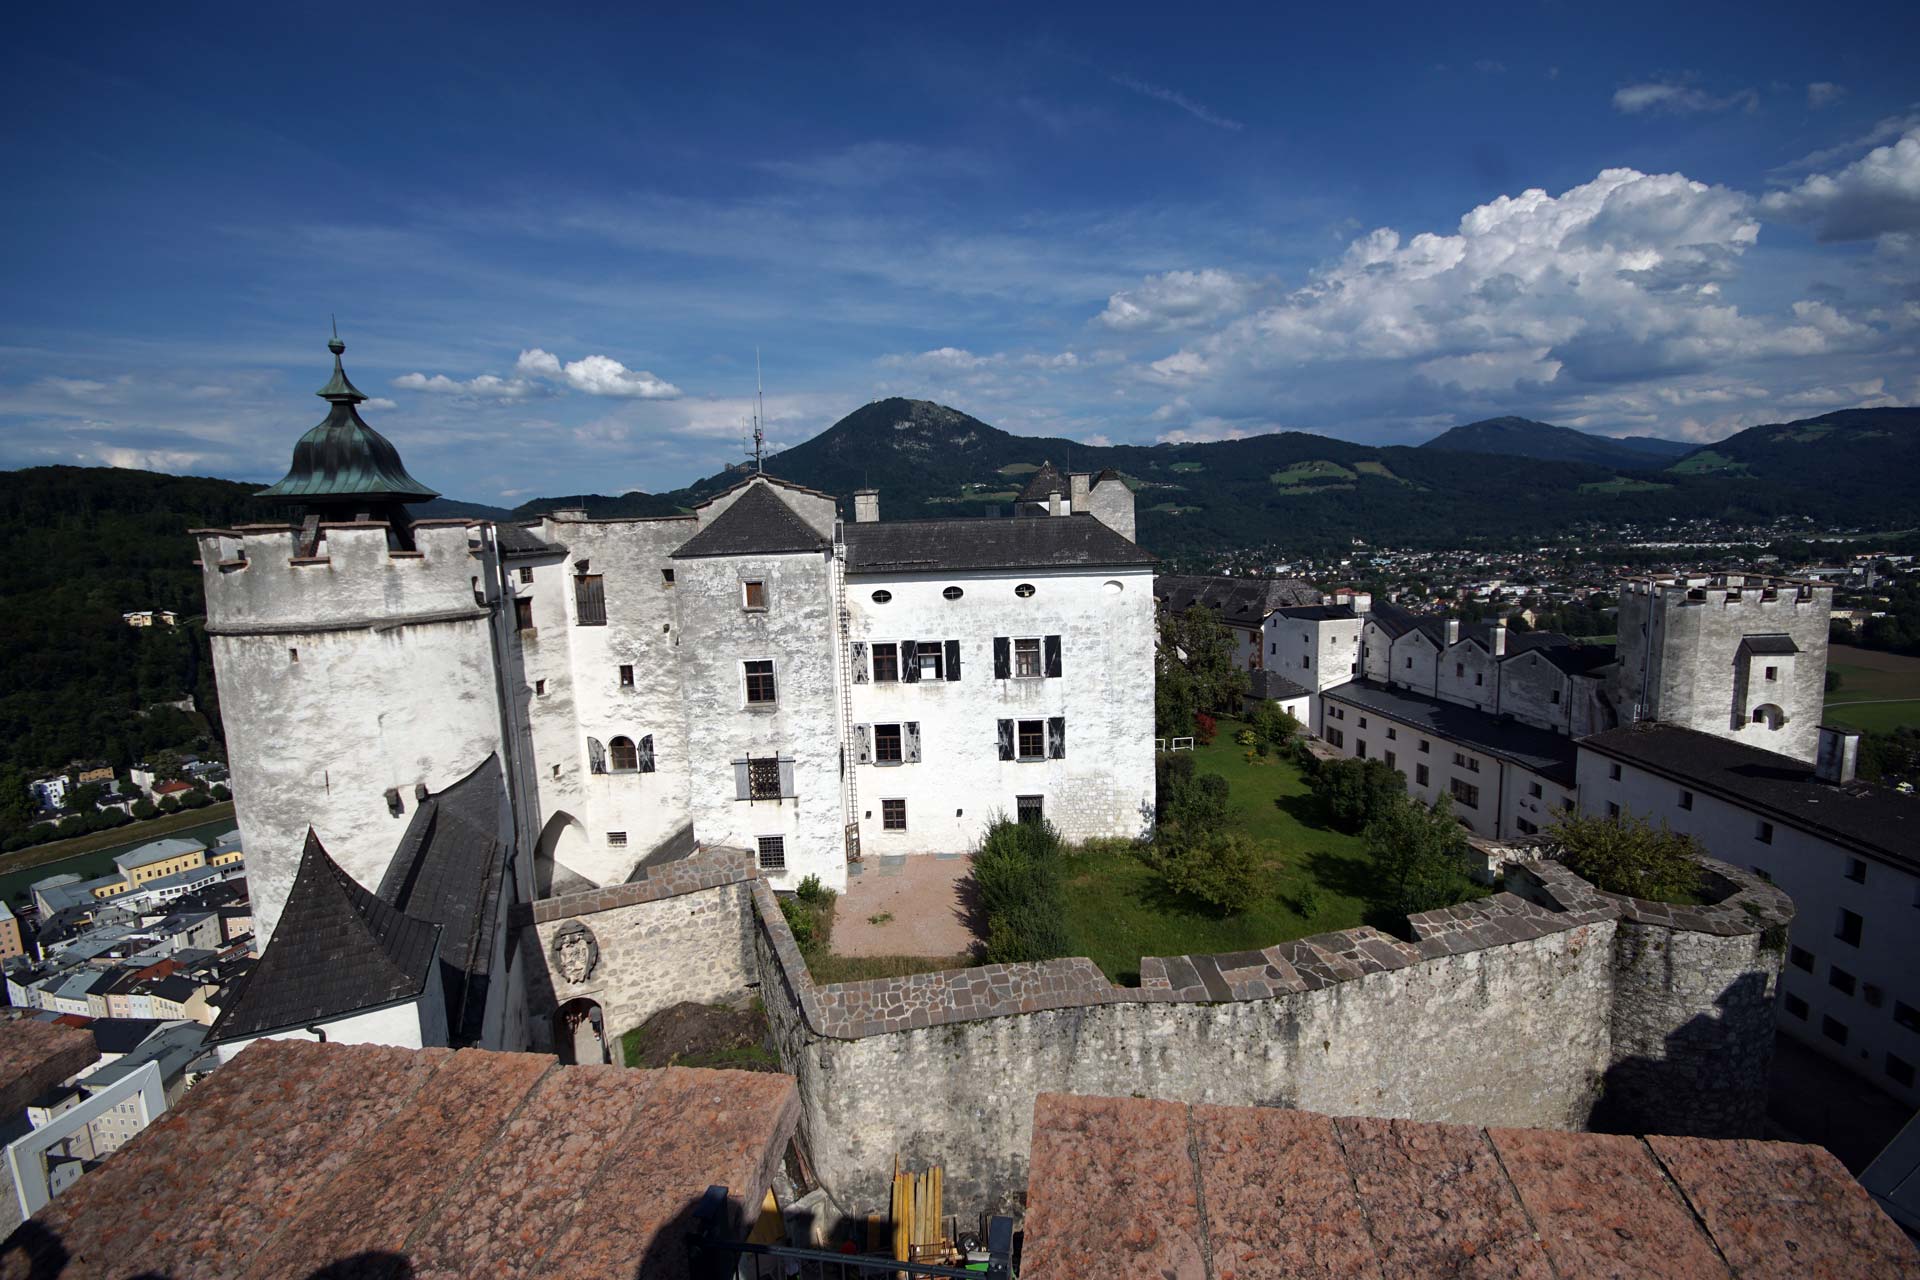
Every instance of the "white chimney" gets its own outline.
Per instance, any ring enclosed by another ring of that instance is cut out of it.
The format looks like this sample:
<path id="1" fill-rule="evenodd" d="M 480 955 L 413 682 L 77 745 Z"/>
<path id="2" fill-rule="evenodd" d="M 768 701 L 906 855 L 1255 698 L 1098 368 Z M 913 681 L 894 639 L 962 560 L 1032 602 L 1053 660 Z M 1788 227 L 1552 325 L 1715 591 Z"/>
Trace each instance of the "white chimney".
<path id="1" fill-rule="evenodd" d="M 1830 783 L 1845 784 L 1853 781 L 1856 773 L 1860 732 L 1851 729 L 1822 725 L 1818 731 L 1815 770 L 1817 776 Z"/>
<path id="2" fill-rule="evenodd" d="M 1449 618 L 1445 620 L 1444 629 L 1445 643 L 1450 646 L 1458 642 L 1459 638 L 1460 624 L 1457 618 Z"/>
<path id="3" fill-rule="evenodd" d="M 1492 655 L 1496 657 L 1504 656 L 1506 652 L 1507 638 L 1507 628 L 1505 620 L 1501 619 L 1495 622 L 1492 628 L 1490 642 Z"/>
<path id="4" fill-rule="evenodd" d="M 872 488 L 864 488 L 853 492 L 855 523 L 871 523 L 879 521 L 879 490 Z"/>
<path id="5" fill-rule="evenodd" d="M 1072 513 L 1085 513 L 1091 510 L 1091 474 L 1085 473 L 1070 474 L 1070 508 Z"/>
<path id="6" fill-rule="evenodd" d="M 1049 515 L 1058 517 L 1062 514 L 1062 496 L 1058 488 L 1049 490 Z"/>

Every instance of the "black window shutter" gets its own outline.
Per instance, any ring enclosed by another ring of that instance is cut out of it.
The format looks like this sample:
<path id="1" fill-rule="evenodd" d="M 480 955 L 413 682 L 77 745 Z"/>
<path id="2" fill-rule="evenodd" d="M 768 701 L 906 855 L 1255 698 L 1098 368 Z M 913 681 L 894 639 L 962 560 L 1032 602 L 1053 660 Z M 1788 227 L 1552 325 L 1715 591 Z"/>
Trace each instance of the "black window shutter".
<path id="1" fill-rule="evenodd" d="M 582 573 L 575 578 L 576 598 L 576 625 L 606 625 L 606 615 L 603 585 L 601 576 Z"/>
<path id="2" fill-rule="evenodd" d="M 1050 758 L 1061 759 L 1065 757 L 1065 717 L 1051 717 L 1048 721 L 1048 753 Z"/>
<path id="3" fill-rule="evenodd" d="M 918 682 L 921 678 L 916 641 L 902 641 L 899 647 L 900 679 L 904 682 Z"/>
<path id="4" fill-rule="evenodd" d="M 993 641 L 994 667 L 994 677 L 998 680 L 1010 679 L 1011 672 L 1010 637 L 995 637 Z"/>
<path id="5" fill-rule="evenodd" d="M 999 758 L 1004 761 L 1014 760 L 1014 721 L 1010 719 L 1000 719 L 998 723 L 998 736 Z"/>
<path id="6" fill-rule="evenodd" d="M 655 771 L 654 743 L 651 735 L 645 735 L 640 740 L 638 748 L 638 768 L 640 772 L 650 773 Z"/>
<path id="7" fill-rule="evenodd" d="M 1044 675 L 1049 678 L 1059 678 L 1062 673 L 1061 639 L 1059 635 L 1044 636 Z"/>
<path id="8" fill-rule="evenodd" d="M 945 645 L 945 677 L 948 682 L 958 682 L 961 678 L 960 645 L 959 640 L 946 640 Z"/>

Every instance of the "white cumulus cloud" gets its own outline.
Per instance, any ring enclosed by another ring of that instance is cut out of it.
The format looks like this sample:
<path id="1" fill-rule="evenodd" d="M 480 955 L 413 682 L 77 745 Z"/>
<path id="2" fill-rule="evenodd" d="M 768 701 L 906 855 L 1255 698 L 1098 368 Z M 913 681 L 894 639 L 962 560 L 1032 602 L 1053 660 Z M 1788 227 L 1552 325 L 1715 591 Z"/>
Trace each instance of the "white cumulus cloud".
<path id="1" fill-rule="evenodd" d="M 1646 81 L 1623 86 L 1616 91 L 1612 100 L 1615 109 L 1626 114 L 1686 114 L 1722 111 L 1738 107 L 1750 112 L 1758 109 L 1758 95 L 1753 89 L 1743 89 L 1724 96 L 1716 96 L 1696 87 L 1668 81 Z"/>
<path id="2" fill-rule="evenodd" d="M 1760 201 L 1764 213 L 1782 220 L 1809 225 L 1822 242 L 1857 240 L 1920 230 L 1920 125 L 1915 125 L 1896 142 L 1877 148 L 1832 174 L 1813 174 L 1790 189 L 1769 194 Z"/>
<path id="3" fill-rule="evenodd" d="M 675 399 L 682 394 L 680 388 L 646 370 L 634 370 L 609 356 L 597 354 L 564 363 L 557 356 L 538 347 L 521 351 L 516 363 L 516 372 L 524 376 L 545 378 L 591 395 L 643 399 Z"/>
<path id="4" fill-rule="evenodd" d="M 442 374 L 429 375 L 413 372 L 394 378 L 392 385 L 398 388 L 431 394 L 505 400 L 522 399 L 535 393 L 537 389 L 533 383 L 523 378 L 508 379 L 485 373 L 466 380 L 457 380 Z"/>
<path id="5" fill-rule="evenodd" d="M 1146 278 L 1134 288 L 1113 293 L 1097 321 L 1109 328 L 1122 331 L 1163 330 L 1211 324 L 1245 309 L 1253 295 L 1253 283 L 1221 269 L 1208 268 L 1195 271 L 1172 271 Z"/>

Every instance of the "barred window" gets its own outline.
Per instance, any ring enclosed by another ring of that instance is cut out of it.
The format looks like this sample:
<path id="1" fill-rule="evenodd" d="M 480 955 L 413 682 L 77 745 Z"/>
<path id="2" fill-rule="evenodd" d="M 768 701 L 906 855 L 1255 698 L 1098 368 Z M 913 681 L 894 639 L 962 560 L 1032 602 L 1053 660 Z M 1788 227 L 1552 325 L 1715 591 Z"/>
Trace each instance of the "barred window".
<path id="1" fill-rule="evenodd" d="M 758 839 L 758 858 L 759 868 L 764 871 L 780 871 L 786 868 L 784 852 L 784 836 L 765 836 Z"/>
<path id="2" fill-rule="evenodd" d="M 749 798 L 753 800 L 780 799 L 782 794 L 780 761 L 774 757 L 751 758 L 747 763 Z"/>

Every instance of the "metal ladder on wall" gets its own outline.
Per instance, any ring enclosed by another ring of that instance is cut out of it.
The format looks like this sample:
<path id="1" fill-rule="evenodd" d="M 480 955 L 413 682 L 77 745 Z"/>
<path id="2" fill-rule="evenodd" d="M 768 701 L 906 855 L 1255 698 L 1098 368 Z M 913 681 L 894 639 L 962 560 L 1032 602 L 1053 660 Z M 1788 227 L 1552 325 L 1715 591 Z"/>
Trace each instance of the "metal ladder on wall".
<path id="1" fill-rule="evenodd" d="M 838 735 L 845 801 L 843 835 L 843 846 L 847 862 L 852 863 L 861 861 L 857 786 L 857 765 L 849 750 L 852 725 L 853 644 L 851 636 L 851 614 L 847 597 L 846 548 L 842 524 L 836 521 L 833 570 L 840 656 L 841 711 Z"/>

